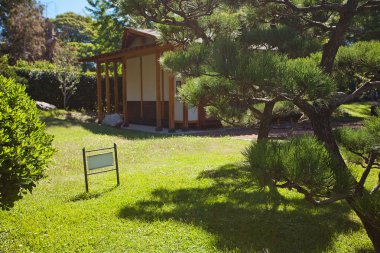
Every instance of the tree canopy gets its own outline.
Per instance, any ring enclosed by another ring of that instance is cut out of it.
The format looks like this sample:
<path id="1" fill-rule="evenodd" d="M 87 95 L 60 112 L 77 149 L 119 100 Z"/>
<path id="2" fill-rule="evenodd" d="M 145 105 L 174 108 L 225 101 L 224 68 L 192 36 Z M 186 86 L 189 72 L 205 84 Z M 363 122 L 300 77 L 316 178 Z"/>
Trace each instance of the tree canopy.
<path id="1" fill-rule="evenodd" d="M 56 18 L 52 20 L 55 26 L 55 28 L 58 34 L 59 39 L 65 42 L 74 42 L 89 43 L 93 42 L 93 41 L 96 36 L 96 31 L 94 27 L 93 21 L 91 17 L 86 17 L 72 12 L 68 12 L 56 16 Z"/>
<path id="2" fill-rule="evenodd" d="M 31 61 L 37 60 L 42 58 L 45 52 L 45 22 L 42 16 L 42 7 L 38 5 L 35 1 L 24 1 L 16 5 L 12 4 L 13 9 L 10 9 L 9 16 L 4 24 L 5 26 L 4 33 L 6 41 L 6 49 L 9 53 L 13 62 L 19 59 L 23 59 Z"/>

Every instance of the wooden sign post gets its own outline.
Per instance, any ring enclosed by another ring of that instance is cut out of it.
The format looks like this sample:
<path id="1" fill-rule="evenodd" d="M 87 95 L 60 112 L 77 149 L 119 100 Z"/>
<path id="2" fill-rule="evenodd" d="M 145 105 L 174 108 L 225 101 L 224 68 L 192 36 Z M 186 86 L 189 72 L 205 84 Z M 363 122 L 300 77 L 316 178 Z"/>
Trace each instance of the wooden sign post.
<path id="1" fill-rule="evenodd" d="M 117 185 L 120 185 L 119 174 L 119 170 L 117 152 L 117 146 L 114 142 L 114 146 L 109 148 L 103 148 L 91 150 L 87 150 L 83 147 L 83 158 L 84 170 L 85 184 L 86 192 L 89 192 L 88 177 L 90 175 L 104 173 L 112 171 L 116 171 Z M 102 170 L 88 173 L 91 171 L 106 168 L 109 167 L 113 167 L 112 169 Z M 92 153 L 89 156 L 88 153 Z"/>

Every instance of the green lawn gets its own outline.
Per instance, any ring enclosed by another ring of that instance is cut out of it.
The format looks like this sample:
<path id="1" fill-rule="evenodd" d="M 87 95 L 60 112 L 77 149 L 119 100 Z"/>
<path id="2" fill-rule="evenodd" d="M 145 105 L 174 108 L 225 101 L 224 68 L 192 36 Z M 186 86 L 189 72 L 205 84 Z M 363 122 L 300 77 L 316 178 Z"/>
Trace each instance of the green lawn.
<path id="1" fill-rule="evenodd" d="M 108 128 L 96 125 L 58 119 L 48 119 L 48 132 L 55 135 L 54 145 L 58 151 L 47 171 L 47 178 L 41 181 L 33 193 L 16 203 L 15 208 L 8 212 L 0 211 L 0 252 L 188 252 L 371 252 L 371 244 L 357 218 L 343 201 L 322 209 L 314 209 L 296 193 L 283 191 L 286 198 L 279 205 L 274 195 L 254 187 L 248 175 L 241 167 L 242 157 L 241 152 L 250 142 L 227 137 L 219 138 L 195 137 L 173 137 L 155 136 L 128 131 Z M 90 194 L 84 194 L 84 184 L 81 148 L 85 146 L 89 148 L 111 146 L 114 142 L 118 144 L 121 172 L 121 187 L 115 187 L 115 173 L 90 176 Z M 376 180 L 374 174 L 370 181 Z"/>
<path id="2" fill-rule="evenodd" d="M 340 108 L 340 109 L 350 117 L 358 118 L 362 118 L 365 119 L 370 117 L 371 116 L 371 112 L 370 108 L 373 103 L 374 102 L 356 102 L 358 103 L 345 104 L 341 105 Z"/>

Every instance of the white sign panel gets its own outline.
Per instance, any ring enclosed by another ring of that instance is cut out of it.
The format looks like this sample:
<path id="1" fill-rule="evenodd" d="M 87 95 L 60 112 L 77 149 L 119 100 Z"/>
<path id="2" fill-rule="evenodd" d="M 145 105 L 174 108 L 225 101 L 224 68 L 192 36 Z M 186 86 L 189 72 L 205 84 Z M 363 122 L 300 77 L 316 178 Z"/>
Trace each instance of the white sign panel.
<path id="1" fill-rule="evenodd" d="M 114 159 L 113 152 L 108 152 L 110 153 L 105 153 L 96 155 L 88 156 L 87 161 L 88 159 L 88 169 L 92 170 L 95 169 L 107 167 L 115 165 L 114 164 Z"/>

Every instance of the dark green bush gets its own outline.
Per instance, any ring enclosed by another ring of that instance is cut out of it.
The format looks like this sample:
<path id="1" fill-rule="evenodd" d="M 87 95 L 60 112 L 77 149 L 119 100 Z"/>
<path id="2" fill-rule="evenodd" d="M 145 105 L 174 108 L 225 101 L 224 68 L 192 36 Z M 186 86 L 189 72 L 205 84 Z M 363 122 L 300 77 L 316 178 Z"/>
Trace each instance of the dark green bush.
<path id="1" fill-rule="evenodd" d="M 36 181 L 43 177 L 44 168 L 55 150 L 52 147 L 52 136 L 47 135 L 44 131 L 44 124 L 40 122 L 37 109 L 34 101 L 29 98 L 25 92 L 25 87 L 17 83 L 12 79 L 6 78 L 0 75 L 0 178 L 0 205 L 2 209 L 8 209 L 13 206 L 14 202 L 22 198 L 23 194 L 31 192 L 36 185 Z"/>

